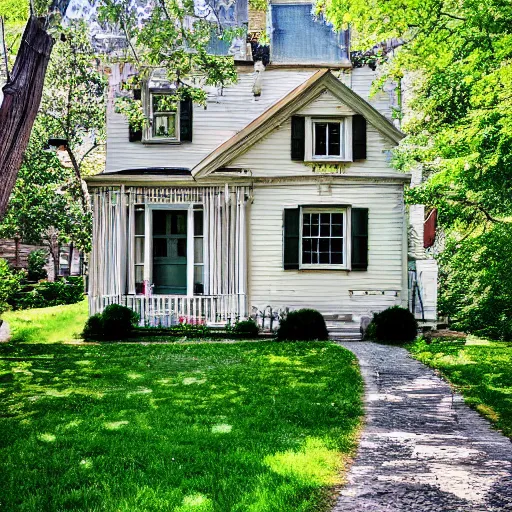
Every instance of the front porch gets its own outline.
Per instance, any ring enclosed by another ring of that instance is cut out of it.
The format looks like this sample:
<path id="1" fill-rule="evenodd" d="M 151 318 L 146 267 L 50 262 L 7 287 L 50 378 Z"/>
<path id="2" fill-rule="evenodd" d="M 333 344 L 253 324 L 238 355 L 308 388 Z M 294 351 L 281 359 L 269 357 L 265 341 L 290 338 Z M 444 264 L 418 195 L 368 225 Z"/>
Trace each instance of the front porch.
<path id="1" fill-rule="evenodd" d="M 107 305 L 118 303 L 133 309 L 139 316 L 141 326 L 169 326 L 180 322 L 214 324 L 225 324 L 247 316 L 247 286 L 246 211 L 250 190 L 248 186 L 127 187 L 121 185 L 117 187 L 97 187 L 92 190 L 93 214 L 93 249 L 91 255 L 89 294 L 89 314 L 101 313 Z"/>

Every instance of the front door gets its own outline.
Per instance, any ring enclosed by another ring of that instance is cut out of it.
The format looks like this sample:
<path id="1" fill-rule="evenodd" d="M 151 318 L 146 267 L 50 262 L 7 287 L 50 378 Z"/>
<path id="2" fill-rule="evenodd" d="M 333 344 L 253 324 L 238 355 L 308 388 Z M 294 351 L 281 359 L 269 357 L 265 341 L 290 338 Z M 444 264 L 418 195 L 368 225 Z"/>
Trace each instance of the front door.
<path id="1" fill-rule="evenodd" d="M 187 291 L 187 210 L 153 210 L 153 281 L 154 287 L 153 294 L 179 294 L 186 295 Z"/>

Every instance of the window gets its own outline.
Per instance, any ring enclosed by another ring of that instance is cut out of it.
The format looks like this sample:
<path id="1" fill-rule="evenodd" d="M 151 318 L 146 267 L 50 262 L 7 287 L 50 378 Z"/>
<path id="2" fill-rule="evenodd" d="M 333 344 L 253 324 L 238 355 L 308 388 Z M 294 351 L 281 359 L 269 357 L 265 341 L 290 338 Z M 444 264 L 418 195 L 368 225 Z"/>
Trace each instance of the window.
<path id="1" fill-rule="evenodd" d="M 345 160 L 345 123 L 343 120 L 333 121 L 313 120 L 312 124 L 313 128 L 313 158 L 334 159 L 341 160 Z"/>
<path id="2" fill-rule="evenodd" d="M 135 259 L 134 263 L 135 267 L 135 290 L 137 294 L 143 294 L 144 272 L 144 260 L 145 250 L 144 246 L 145 242 L 145 210 L 143 205 L 135 206 Z"/>
<path id="3" fill-rule="evenodd" d="M 200 295 L 204 294 L 204 241 L 203 210 L 194 210 L 194 295 Z"/>
<path id="4" fill-rule="evenodd" d="M 150 122 L 151 138 L 155 139 L 170 140 L 179 140 L 178 111 L 178 106 L 172 95 L 168 94 L 150 92 Z"/>
<path id="5" fill-rule="evenodd" d="M 301 268 L 320 268 L 324 267 L 333 268 L 342 268 L 346 267 L 346 209 L 338 209 L 334 210 L 303 208 L 301 216 L 301 247 L 300 251 L 301 259 Z"/>

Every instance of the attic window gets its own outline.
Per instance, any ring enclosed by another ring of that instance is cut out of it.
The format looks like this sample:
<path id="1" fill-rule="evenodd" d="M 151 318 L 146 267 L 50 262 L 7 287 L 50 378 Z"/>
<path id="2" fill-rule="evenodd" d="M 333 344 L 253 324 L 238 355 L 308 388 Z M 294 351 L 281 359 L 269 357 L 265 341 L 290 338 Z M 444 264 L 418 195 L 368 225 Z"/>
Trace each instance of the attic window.
<path id="1" fill-rule="evenodd" d="M 178 114 L 179 106 L 170 94 L 150 92 L 150 137 L 153 139 L 168 141 L 179 141 L 179 116 Z"/>
<path id="2" fill-rule="evenodd" d="M 344 134 L 345 123 L 342 121 L 313 121 L 313 158 L 338 158 L 343 159 L 345 151 Z"/>

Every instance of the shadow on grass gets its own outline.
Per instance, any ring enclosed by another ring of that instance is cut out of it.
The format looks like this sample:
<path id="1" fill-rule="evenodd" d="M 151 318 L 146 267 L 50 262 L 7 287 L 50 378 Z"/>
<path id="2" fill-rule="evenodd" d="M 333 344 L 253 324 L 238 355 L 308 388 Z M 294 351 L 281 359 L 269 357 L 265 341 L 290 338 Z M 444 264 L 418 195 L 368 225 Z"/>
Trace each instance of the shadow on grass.
<path id="1" fill-rule="evenodd" d="M 0 347 L 0 501 L 6 510 L 85 510 L 274 511 L 313 511 L 328 498 L 329 489 L 339 483 L 345 460 L 352 453 L 362 412 L 361 403 L 362 383 L 353 354 L 331 343 L 280 343 L 264 342 L 256 344 L 126 345 L 105 344 L 88 346 L 12 344 Z"/>

